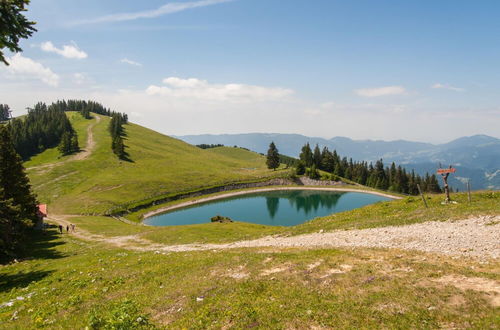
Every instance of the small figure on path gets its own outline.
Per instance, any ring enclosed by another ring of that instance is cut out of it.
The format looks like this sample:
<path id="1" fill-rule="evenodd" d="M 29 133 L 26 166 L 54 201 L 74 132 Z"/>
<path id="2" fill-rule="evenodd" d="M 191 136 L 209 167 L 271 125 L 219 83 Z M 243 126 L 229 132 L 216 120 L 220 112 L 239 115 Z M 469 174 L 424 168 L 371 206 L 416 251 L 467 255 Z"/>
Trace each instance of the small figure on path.
<path id="1" fill-rule="evenodd" d="M 72 233 L 73 232 L 75 232 L 75 229 L 76 225 L 75 224 L 71 224 Z"/>
<path id="2" fill-rule="evenodd" d="M 66 231 L 68 234 L 69 230 L 69 225 L 67 225 L 66 227 Z"/>
<path id="3" fill-rule="evenodd" d="M 58 226 L 60 233 L 61 235 L 63 232 L 63 226 L 61 225 Z"/>

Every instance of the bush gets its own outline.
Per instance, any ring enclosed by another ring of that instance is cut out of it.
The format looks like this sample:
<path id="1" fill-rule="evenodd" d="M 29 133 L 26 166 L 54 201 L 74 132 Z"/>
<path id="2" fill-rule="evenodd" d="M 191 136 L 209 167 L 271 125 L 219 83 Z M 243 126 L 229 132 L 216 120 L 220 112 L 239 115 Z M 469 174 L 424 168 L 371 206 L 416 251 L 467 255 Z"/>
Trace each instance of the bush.
<path id="1" fill-rule="evenodd" d="M 301 161 L 297 164 L 296 169 L 296 171 L 295 171 L 297 175 L 301 175 L 305 174 L 306 170 L 305 164 Z"/>
<path id="2" fill-rule="evenodd" d="M 148 329 L 154 328 L 149 322 L 147 316 L 140 313 L 136 305 L 133 301 L 127 299 L 115 305 L 113 309 L 106 315 L 99 314 L 99 309 L 92 310 L 89 316 L 88 327 L 90 329 Z"/>

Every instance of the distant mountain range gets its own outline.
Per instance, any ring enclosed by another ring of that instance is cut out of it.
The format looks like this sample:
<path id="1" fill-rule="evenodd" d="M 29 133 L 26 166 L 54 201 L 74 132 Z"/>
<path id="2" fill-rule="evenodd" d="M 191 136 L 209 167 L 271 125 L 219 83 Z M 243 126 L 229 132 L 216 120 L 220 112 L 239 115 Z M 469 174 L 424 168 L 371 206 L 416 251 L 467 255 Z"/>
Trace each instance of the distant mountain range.
<path id="1" fill-rule="evenodd" d="M 500 189 L 500 139 L 485 135 L 476 135 L 468 137 L 462 137 L 445 144 L 433 144 L 401 140 L 393 141 L 367 140 L 354 140 L 344 137 L 336 137 L 329 139 L 310 137 L 296 134 L 260 133 L 250 133 L 246 134 L 196 135 L 176 136 L 180 139 L 191 144 L 223 144 L 227 146 L 241 146 L 260 153 L 266 153 L 270 142 L 274 141 L 280 153 L 294 157 L 298 157 L 301 147 L 308 142 L 313 148 L 317 143 L 321 149 L 325 146 L 332 150 L 336 150 L 340 155 L 357 160 L 373 161 L 382 158 L 385 164 L 389 164 L 393 161 L 404 166 L 409 170 L 413 169 L 420 174 L 427 172 L 434 173 L 441 163 L 444 166 L 452 165 L 457 168 L 457 173 L 451 177 L 450 184 L 456 189 L 463 190 L 466 182 L 469 178 L 474 189 Z"/>

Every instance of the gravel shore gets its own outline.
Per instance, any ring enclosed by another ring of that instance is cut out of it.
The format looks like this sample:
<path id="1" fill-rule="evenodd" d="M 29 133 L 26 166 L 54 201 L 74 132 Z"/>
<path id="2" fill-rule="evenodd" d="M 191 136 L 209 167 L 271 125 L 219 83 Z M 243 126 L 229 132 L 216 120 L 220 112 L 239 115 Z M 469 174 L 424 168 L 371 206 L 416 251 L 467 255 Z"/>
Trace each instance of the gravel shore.
<path id="1" fill-rule="evenodd" d="M 260 239 L 224 244 L 194 244 L 171 246 L 163 246 L 158 250 L 169 251 L 190 251 L 197 250 L 260 247 L 358 247 L 394 248 L 452 255 L 496 259 L 500 257 L 500 216 L 482 216 L 458 221 L 428 222 L 410 225 L 357 230 L 347 230 L 324 233 L 317 233 L 286 237 L 265 237 Z"/>

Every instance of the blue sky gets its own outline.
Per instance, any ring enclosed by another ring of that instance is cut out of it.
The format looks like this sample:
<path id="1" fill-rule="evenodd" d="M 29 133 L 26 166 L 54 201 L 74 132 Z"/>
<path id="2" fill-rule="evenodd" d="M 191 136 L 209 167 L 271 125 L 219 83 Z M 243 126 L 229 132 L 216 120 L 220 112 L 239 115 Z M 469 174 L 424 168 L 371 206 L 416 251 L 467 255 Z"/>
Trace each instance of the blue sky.
<path id="1" fill-rule="evenodd" d="M 167 134 L 266 132 L 298 133 L 322 137 L 345 136 L 358 139 L 406 139 L 430 142 L 445 142 L 462 135 L 487 134 L 500 137 L 500 66 L 500 26 L 498 1 L 298 1 L 259 0 L 117 1 L 36 0 L 29 7 L 28 16 L 37 22 L 38 32 L 31 38 L 22 42 L 23 53 L 12 56 L 11 67 L 0 69 L 0 102 L 10 104 L 18 114 L 38 100 L 50 102 L 56 99 L 72 97 L 97 100 L 117 111 L 127 112 L 133 121 Z"/>

